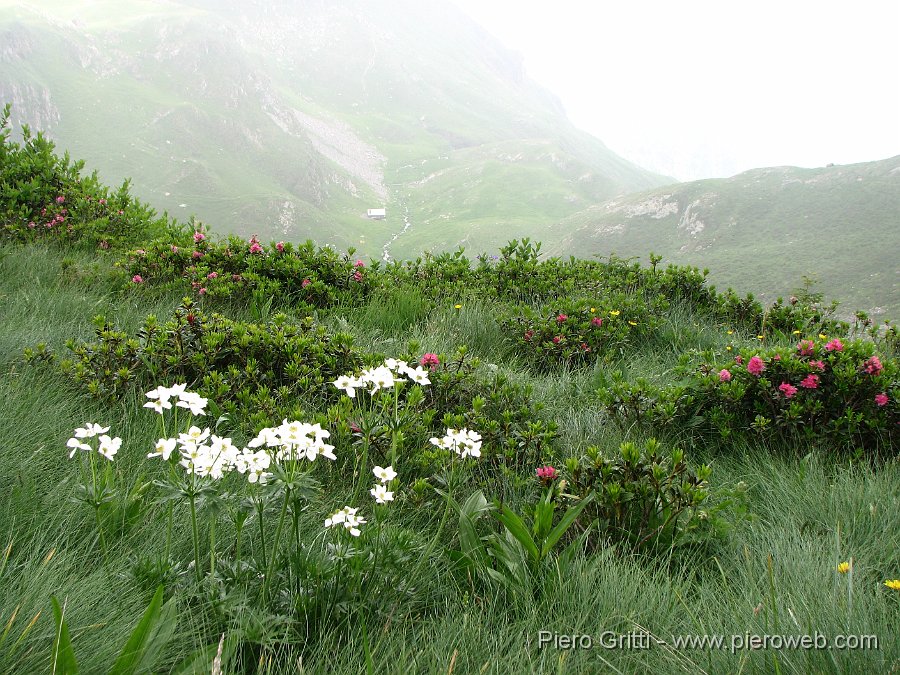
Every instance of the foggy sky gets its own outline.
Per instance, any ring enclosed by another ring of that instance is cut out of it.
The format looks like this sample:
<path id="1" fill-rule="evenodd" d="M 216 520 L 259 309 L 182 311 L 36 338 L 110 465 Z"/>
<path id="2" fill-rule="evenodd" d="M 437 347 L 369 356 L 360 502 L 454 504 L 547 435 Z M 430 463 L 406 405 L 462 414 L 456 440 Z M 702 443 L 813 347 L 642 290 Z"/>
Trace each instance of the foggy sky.
<path id="1" fill-rule="evenodd" d="M 794 0 L 790 2 L 699 0 L 683 3 L 659 0 L 590 3 L 583 0 L 452 0 L 509 47 L 523 54 L 528 74 L 560 97 L 571 119 L 620 154 L 648 168 L 683 179 L 731 175 L 750 168 L 775 165 L 818 166 L 876 160 L 900 154 L 900 3 L 895 0 L 822 1 Z"/>

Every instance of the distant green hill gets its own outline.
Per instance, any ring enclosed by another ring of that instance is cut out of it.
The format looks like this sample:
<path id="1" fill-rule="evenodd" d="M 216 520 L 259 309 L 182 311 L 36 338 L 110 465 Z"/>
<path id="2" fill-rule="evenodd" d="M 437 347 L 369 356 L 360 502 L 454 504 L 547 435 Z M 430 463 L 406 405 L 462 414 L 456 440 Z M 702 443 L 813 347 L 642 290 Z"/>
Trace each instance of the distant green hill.
<path id="1" fill-rule="evenodd" d="M 13 102 L 13 123 L 27 122 L 44 131 L 111 183 L 133 176 L 138 196 L 180 218 L 195 214 L 221 231 L 297 240 L 308 238 L 377 255 L 403 227 L 406 212 L 415 226 L 395 241 L 395 255 L 436 245 L 452 246 L 488 225 L 486 236 L 473 238 L 479 245 L 543 231 L 545 227 L 609 197 L 670 182 L 614 155 L 599 140 L 572 127 L 558 101 L 524 76 L 521 60 L 446 1 L 378 0 L 356 3 L 306 2 L 98 1 L 0 0 L 0 100 Z M 365 219 L 367 208 L 387 207 L 388 219 L 378 222 Z"/>
<path id="2" fill-rule="evenodd" d="M 877 316 L 900 317 L 900 156 L 882 161 L 814 169 L 780 167 L 752 170 L 727 179 L 703 180 L 664 187 L 605 202 L 561 221 L 549 251 L 560 254 L 642 256 L 653 250 L 671 262 L 709 267 L 712 282 L 768 296 L 789 293 L 801 285 L 805 274 L 819 281 L 814 289 L 841 301 L 844 314 L 860 309 Z"/>

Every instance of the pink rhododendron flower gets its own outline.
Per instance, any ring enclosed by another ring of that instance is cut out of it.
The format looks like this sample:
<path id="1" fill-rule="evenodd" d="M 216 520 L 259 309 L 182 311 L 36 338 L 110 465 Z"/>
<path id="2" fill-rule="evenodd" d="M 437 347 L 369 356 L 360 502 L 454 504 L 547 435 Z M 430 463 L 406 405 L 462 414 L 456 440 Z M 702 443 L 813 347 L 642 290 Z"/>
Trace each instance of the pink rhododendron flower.
<path id="1" fill-rule="evenodd" d="M 282 252 L 283 252 L 285 247 L 284 242 L 278 242 L 275 247 L 277 251 Z"/>
<path id="2" fill-rule="evenodd" d="M 101 205 L 105 205 L 107 204 L 107 200 L 104 198 L 100 198 L 97 202 Z"/>
<path id="3" fill-rule="evenodd" d="M 556 318 L 557 323 L 562 323 L 566 321 L 568 317 L 564 314 L 559 314 Z"/>
<path id="4" fill-rule="evenodd" d="M 172 245 L 170 246 L 172 254 L 173 253 L 177 253 L 179 249 L 178 248 L 176 245 Z"/>
<path id="5" fill-rule="evenodd" d="M 354 267 L 359 268 L 364 268 L 365 266 L 364 262 L 361 260 L 356 260 L 355 264 L 354 262 Z"/>
<path id="6" fill-rule="evenodd" d="M 740 365 L 743 363 L 743 359 L 741 355 L 737 355 L 735 358 L 735 363 L 739 365 Z"/>
<path id="7" fill-rule="evenodd" d="M 214 272 L 210 272 L 207 276 L 207 279 L 214 279 L 218 277 L 218 276 L 217 272 L 213 271 Z"/>
<path id="8" fill-rule="evenodd" d="M 751 374 L 755 376 L 759 376 L 765 369 L 765 363 L 761 358 L 757 356 L 752 356 L 748 362 L 747 367 L 747 371 Z"/>
<path id="9" fill-rule="evenodd" d="M 132 281 L 135 283 L 141 283 L 144 281 L 141 275 L 137 274 L 133 276 Z"/>
<path id="10" fill-rule="evenodd" d="M 561 341 L 561 336 L 557 335 L 552 340 L 554 344 L 559 344 Z"/>
<path id="11" fill-rule="evenodd" d="M 301 287 L 303 288 L 307 288 L 312 282 L 308 278 L 304 278 L 301 283 Z"/>
<path id="12" fill-rule="evenodd" d="M 56 198 L 56 203 L 61 204 L 65 202 L 65 197 L 61 195 Z"/>
<path id="13" fill-rule="evenodd" d="M 353 280 L 357 282 L 361 282 L 363 278 L 362 274 L 358 269 L 353 275 Z"/>
<path id="14" fill-rule="evenodd" d="M 526 341 L 531 341 L 532 338 L 534 334 L 534 330 L 527 330 L 524 335 L 525 342 Z"/>
<path id="15" fill-rule="evenodd" d="M 28 228 L 33 229 L 36 227 L 36 223 L 32 221 L 28 223 Z"/>
<path id="16" fill-rule="evenodd" d="M 432 371 L 440 364 L 439 357 L 434 353 L 424 353 L 420 360 L 420 365 L 424 367 L 429 367 Z"/>
<path id="17" fill-rule="evenodd" d="M 817 361 L 810 361 L 810 366 L 816 368 L 821 371 L 825 371 L 825 366 L 824 362 L 820 360 L 815 360 Z"/>
<path id="18" fill-rule="evenodd" d="M 798 389 L 789 383 L 784 382 L 779 385 L 779 389 L 785 396 L 785 398 L 789 399 L 793 397 L 797 393 Z"/>
<path id="19" fill-rule="evenodd" d="M 880 374 L 883 370 L 883 366 L 880 360 L 877 356 L 873 356 L 864 362 L 864 366 L 865 372 L 871 375 L 876 376 Z"/>
<path id="20" fill-rule="evenodd" d="M 261 245 L 257 242 L 253 242 L 250 246 L 249 248 L 249 252 L 253 254 L 259 253 L 263 251 L 263 249 Z"/>
<path id="21" fill-rule="evenodd" d="M 818 388 L 820 380 L 819 376 L 814 374 L 810 374 L 800 382 L 800 386 L 807 389 L 814 389 Z"/>
<path id="22" fill-rule="evenodd" d="M 557 472 L 555 468 L 549 465 L 536 468 L 536 474 L 538 479 L 543 483 L 547 483 L 553 481 L 557 476 Z"/>
<path id="23" fill-rule="evenodd" d="M 197 243 L 204 241 L 206 237 L 205 236 L 202 232 L 198 231 L 193 234 L 193 240 Z"/>
<path id="24" fill-rule="evenodd" d="M 579 347 L 586 353 L 591 351 L 591 349 L 586 343 L 582 342 Z"/>
<path id="25" fill-rule="evenodd" d="M 602 318 L 598 317 L 594 317 L 591 322 L 593 326 L 599 327 L 602 326 L 603 322 Z"/>
<path id="26" fill-rule="evenodd" d="M 875 395 L 874 400 L 877 406 L 881 407 L 885 406 L 888 402 L 888 396 L 883 392 Z"/>
<path id="27" fill-rule="evenodd" d="M 720 382 L 727 382 L 731 381 L 732 377 L 730 371 L 726 369 L 722 369 L 719 373 L 719 378 Z"/>
<path id="28" fill-rule="evenodd" d="M 828 351 L 843 351 L 844 345 L 838 337 L 826 343 L 825 348 Z"/>
<path id="29" fill-rule="evenodd" d="M 798 343 L 797 348 L 801 356 L 809 356 L 813 355 L 814 351 L 814 341 L 806 339 L 808 340 L 802 340 Z"/>
<path id="30" fill-rule="evenodd" d="M 198 259 L 202 257 L 203 257 L 203 253 L 200 251 L 196 250 L 192 252 L 192 258 L 194 259 Z"/>
<path id="31" fill-rule="evenodd" d="M 201 287 L 199 290 L 199 294 L 201 295 L 205 295 L 207 293 L 207 289 L 205 287 Z"/>

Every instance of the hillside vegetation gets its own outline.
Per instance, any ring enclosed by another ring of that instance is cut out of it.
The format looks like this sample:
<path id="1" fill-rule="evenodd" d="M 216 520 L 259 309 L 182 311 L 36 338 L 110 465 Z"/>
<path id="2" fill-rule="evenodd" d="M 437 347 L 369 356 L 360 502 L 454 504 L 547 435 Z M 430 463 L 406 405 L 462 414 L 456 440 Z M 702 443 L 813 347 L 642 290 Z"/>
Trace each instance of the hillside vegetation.
<path id="1" fill-rule="evenodd" d="M 896 626 L 900 617 L 900 445 L 898 331 L 860 316 L 850 326 L 809 298 L 767 304 L 711 289 L 699 269 L 661 264 L 545 258 L 530 240 L 512 241 L 478 260 L 457 252 L 385 264 L 313 244 L 230 237 L 160 217 L 124 189 L 110 190 L 37 134 L 13 143 L 4 116 L 0 171 L 0 458 L 0 671 L 13 673 L 566 672 L 889 672 L 900 663 Z M 723 639 L 721 645 L 680 643 L 689 636 Z"/>
<path id="2" fill-rule="evenodd" d="M 750 290 L 768 297 L 786 296 L 804 286 L 804 277 L 817 281 L 814 290 L 842 302 L 841 313 L 849 317 L 858 309 L 892 320 L 900 314 L 900 284 L 897 252 L 900 248 L 900 156 L 881 161 L 813 169 L 778 167 L 749 171 L 727 179 L 713 179 L 673 185 L 604 202 L 563 220 L 557 227 L 558 236 L 550 250 L 558 254 L 576 251 L 581 255 L 643 256 L 650 249 L 677 263 L 702 266 L 710 270 L 710 279 L 718 285 Z"/>
<path id="3" fill-rule="evenodd" d="M 534 234 L 551 223 L 610 197 L 671 182 L 615 156 L 598 140 L 572 127 L 558 101 L 525 77 L 521 61 L 448 2 L 419 3 L 408 0 L 378 0 L 364 3 L 224 2 L 81 2 L 0 0 L 0 101 L 12 101 L 14 120 L 42 129 L 113 183 L 134 176 L 137 196 L 184 220 L 195 213 L 224 233 L 301 241 L 308 237 L 343 248 L 352 245 L 369 255 L 379 255 L 408 215 L 416 225 L 440 215 L 425 237 L 447 229 L 450 248 L 469 231 L 484 231 L 484 213 L 475 207 L 489 203 L 509 237 Z M 421 237 L 408 244 L 400 237 L 394 257 L 421 250 Z M 381 223 L 365 219 L 367 208 L 386 206 L 389 217 Z"/>

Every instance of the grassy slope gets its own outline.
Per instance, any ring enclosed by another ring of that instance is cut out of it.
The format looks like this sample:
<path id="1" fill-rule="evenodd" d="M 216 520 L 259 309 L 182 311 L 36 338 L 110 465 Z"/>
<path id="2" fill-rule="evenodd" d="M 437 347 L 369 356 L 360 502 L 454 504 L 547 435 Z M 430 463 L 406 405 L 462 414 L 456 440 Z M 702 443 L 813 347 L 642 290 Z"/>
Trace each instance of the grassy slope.
<path id="1" fill-rule="evenodd" d="M 713 459 L 715 484 L 748 481 L 754 521 L 741 527 L 713 556 L 673 562 L 636 558 L 608 548 L 581 561 L 579 573 L 546 586 L 532 603 L 512 606 L 461 592 L 442 569 L 425 570 L 421 581 L 433 589 L 435 604 L 427 617 L 401 617 L 367 628 L 376 672 L 444 672 L 453 662 L 455 672 L 771 672 L 775 667 L 772 652 L 678 651 L 660 645 L 647 650 L 560 651 L 535 647 L 538 630 L 599 635 L 604 629 L 624 634 L 641 627 L 666 640 L 673 633 L 879 634 L 879 651 L 786 651 L 777 656 L 780 672 L 888 672 L 900 659 L 896 630 L 900 597 L 878 587 L 882 579 L 896 577 L 900 564 L 900 472 L 895 462 L 876 473 L 864 466 L 845 467 L 830 460 L 828 447 L 800 463 L 777 449 L 747 445 L 742 452 L 722 454 L 713 446 L 692 448 L 694 460 Z M 90 336 L 89 317 L 100 312 L 132 330 L 148 311 L 164 317 L 178 302 L 177 294 L 119 293 L 105 280 L 107 259 L 70 253 L 68 272 L 58 251 L 0 246 L 0 409 L 6 411 L 0 438 L 0 552 L 11 541 L 11 558 L 0 584 L 0 624 L 19 606 L 11 633 L 15 638 L 39 609 L 44 612 L 20 648 L 0 659 L 2 672 L 46 672 L 53 630 L 46 599 L 51 592 L 66 600 L 76 655 L 84 672 L 101 672 L 110 664 L 146 602 L 128 580 L 127 550 L 159 551 L 164 536 L 158 527 L 141 527 L 119 542 L 107 561 L 98 556 L 88 513 L 69 502 L 75 476 L 63 444 L 71 430 L 88 419 L 114 425 L 126 441 L 115 464 L 133 479 L 148 469 L 143 454 L 156 437 L 153 421 L 134 399 L 107 409 L 78 394 L 48 370 L 20 364 L 20 349 L 43 340 L 58 348 L 68 338 Z M 351 328 L 360 345 L 390 352 L 399 341 L 418 339 L 424 349 L 442 352 L 462 343 L 519 380 L 530 382 L 561 425 L 567 452 L 576 454 L 592 443 L 613 449 L 623 438 L 589 398 L 604 373 L 593 371 L 533 376 L 503 344 L 493 303 L 454 298 L 430 311 L 410 311 L 399 294 L 358 309 L 321 314 L 324 324 Z M 625 356 L 621 365 L 630 376 L 664 377 L 679 350 L 734 341 L 720 328 L 675 310 L 667 318 L 667 334 Z M 320 637 L 303 655 L 306 672 L 361 672 L 366 669 L 359 626 Z M 195 648 L 207 628 L 192 609 L 182 606 L 171 662 Z M 433 529 L 439 514 L 398 506 L 412 529 Z M 836 574 L 835 564 L 852 556 L 855 561 L 853 607 L 847 605 L 846 578 Z M 190 547 L 187 522 L 177 522 L 176 539 L 186 556 Z M 315 513 L 309 529 L 311 539 L 319 536 Z M 774 586 L 770 588 L 768 562 L 771 555 Z"/>
<path id="2" fill-rule="evenodd" d="M 816 169 L 780 168 L 753 170 L 728 179 L 705 180 L 665 187 L 598 205 L 564 221 L 559 227 L 563 237 L 552 246 L 552 251 L 646 256 L 651 250 L 676 263 L 709 267 L 713 283 L 771 295 L 786 295 L 801 285 L 804 274 L 818 278 L 818 290 L 845 303 L 842 308 L 847 313 L 860 309 L 893 318 L 900 316 L 900 282 L 897 261 L 900 239 L 897 216 L 900 211 L 900 157 L 881 161 Z M 677 211 L 657 219 L 650 212 L 629 217 L 624 210 L 653 202 L 659 205 L 678 203 Z M 705 227 L 694 235 L 679 226 L 688 204 Z"/>

